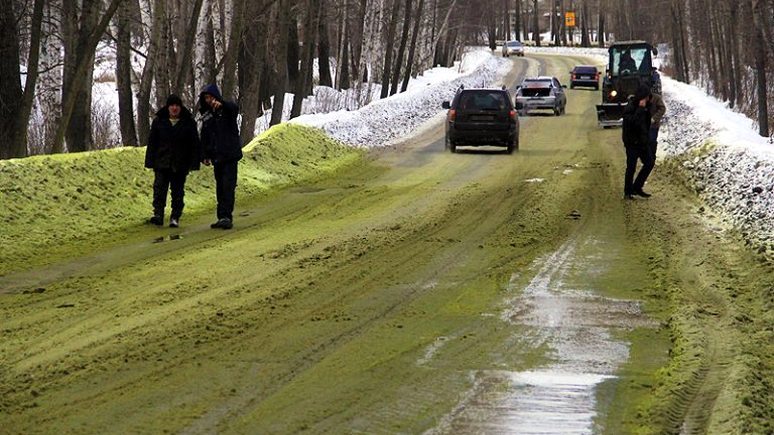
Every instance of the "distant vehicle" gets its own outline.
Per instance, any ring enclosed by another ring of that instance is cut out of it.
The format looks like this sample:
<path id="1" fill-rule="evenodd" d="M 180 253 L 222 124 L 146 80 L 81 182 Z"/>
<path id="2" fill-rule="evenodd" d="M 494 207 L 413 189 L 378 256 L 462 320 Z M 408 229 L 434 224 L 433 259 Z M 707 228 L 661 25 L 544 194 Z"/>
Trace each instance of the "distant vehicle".
<path id="1" fill-rule="evenodd" d="M 556 77 L 540 76 L 542 77 L 526 78 L 517 89 L 516 98 L 516 103 L 521 105 L 520 115 L 528 115 L 531 110 L 545 109 L 552 110 L 557 117 L 565 112 L 567 99 L 565 91 L 566 85 L 562 85 Z"/>
<path id="2" fill-rule="evenodd" d="M 446 148 L 455 154 L 458 146 L 504 146 L 509 154 L 519 149 L 519 123 L 517 111 L 519 106 L 514 106 L 509 92 L 505 89 L 489 89 L 483 88 L 465 89 L 461 87 L 451 102 L 443 101 L 442 108 L 448 109 L 446 126 L 445 143 Z"/>
<path id="3" fill-rule="evenodd" d="M 605 128 L 622 125 L 623 111 L 628 101 L 629 96 L 633 95 L 640 84 L 644 84 L 652 89 L 660 87 L 660 80 L 658 74 L 654 74 L 651 54 L 656 55 L 658 51 L 645 41 L 620 41 L 612 44 L 608 49 L 609 55 L 607 70 L 602 87 L 602 104 L 597 105 L 598 123 Z"/>
<path id="4" fill-rule="evenodd" d="M 599 83 L 600 73 L 596 66 L 584 65 L 577 65 L 570 72 L 570 88 L 573 89 L 576 87 L 592 87 L 597 91 L 599 88 Z"/>
<path id="5" fill-rule="evenodd" d="M 524 45 L 519 41 L 506 41 L 502 46 L 502 53 L 503 57 L 508 57 L 511 55 L 524 56 Z"/>

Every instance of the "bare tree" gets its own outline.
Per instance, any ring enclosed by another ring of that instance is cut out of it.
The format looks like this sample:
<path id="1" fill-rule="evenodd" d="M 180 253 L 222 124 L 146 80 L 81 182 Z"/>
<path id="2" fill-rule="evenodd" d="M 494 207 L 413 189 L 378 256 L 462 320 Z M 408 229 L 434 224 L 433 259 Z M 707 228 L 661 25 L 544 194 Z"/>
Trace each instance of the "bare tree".
<path id="1" fill-rule="evenodd" d="M 64 0 L 64 4 L 67 10 L 65 14 L 66 37 L 65 42 L 66 57 L 65 62 L 65 75 L 63 89 L 62 116 L 54 138 L 54 147 L 53 152 L 58 153 L 64 150 L 65 133 L 68 137 L 68 150 L 73 151 L 82 151 L 89 148 L 90 128 L 83 127 L 90 124 L 91 95 L 90 88 L 93 59 L 97 44 L 107 28 L 112 17 L 122 0 L 111 0 L 105 12 L 99 17 L 97 0 L 84 0 L 81 17 L 79 25 L 74 17 L 78 15 L 72 0 Z"/>

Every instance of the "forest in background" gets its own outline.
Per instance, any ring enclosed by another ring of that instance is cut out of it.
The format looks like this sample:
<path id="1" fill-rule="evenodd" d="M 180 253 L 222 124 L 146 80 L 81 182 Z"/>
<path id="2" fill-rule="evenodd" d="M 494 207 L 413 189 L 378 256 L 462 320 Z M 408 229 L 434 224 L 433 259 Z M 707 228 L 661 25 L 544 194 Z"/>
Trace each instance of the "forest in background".
<path id="1" fill-rule="evenodd" d="M 355 108 L 369 103 L 375 88 L 381 98 L 406 90 L 409 78 L 435 66 L 449 66 L 459 59 L 465 45 L 495 45 L 505 39 L 529 40 L 536 45 L 604 46 L 612 40 L 643 39 L 667 49 L 665 71 L 678 80 L 697 84 L 758 122 L 760 135 L 769 136 L 774 91 L 774 0 L 455 0 L 0 0 L 0 137 L 0 158 L 90 150 L 121 145 L 144 145 L 153 115 L 170 93 L 178 93 L 191 108 L 203 84 L 217 82 L 225 98 L 237 101 L 241 108 L 241 130 L 244 142 L 252 138 L 257 118 L 271 109 L 271 124 L 281 123 L 285 93 L 293 95 L 290 117 L 301 115 L 302 101 L 319 85 L 347 92 Z M 116 83 L 119 110 L 117 116 L 95 106 L 92 95 L 94 82 Z M 567 11 L 576 12 L 576 27 L 567 27 L 562 18 Z M 101 57 L 107 57 L 113 71 L 95 70 Z M 119 137 L 112 139 L 105 132 L 117 118 Z"/>

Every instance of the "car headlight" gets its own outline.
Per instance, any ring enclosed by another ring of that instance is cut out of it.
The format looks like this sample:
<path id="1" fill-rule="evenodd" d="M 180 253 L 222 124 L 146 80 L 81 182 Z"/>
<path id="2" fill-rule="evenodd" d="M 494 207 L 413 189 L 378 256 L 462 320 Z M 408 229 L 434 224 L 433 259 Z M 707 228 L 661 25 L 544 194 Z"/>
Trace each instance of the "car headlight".
<path id="1" fill-rule="evenodd" d="M 617 92 L 616 90 L 612 90 L 610 93 L 610 96 L 613 97 L 617 96 Z"/>

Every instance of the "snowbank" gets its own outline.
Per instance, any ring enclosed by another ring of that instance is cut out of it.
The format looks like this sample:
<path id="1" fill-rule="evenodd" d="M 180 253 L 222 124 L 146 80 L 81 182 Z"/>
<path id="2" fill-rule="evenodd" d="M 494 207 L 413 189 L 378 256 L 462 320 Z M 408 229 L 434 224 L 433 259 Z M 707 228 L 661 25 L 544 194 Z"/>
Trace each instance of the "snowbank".
<path id="1" fill-rule="evenodd" d="M 668 119 L 659 149 L 666 158 L 677 160 L 693 188 L 710 205 L 723 213 L 724 217 L 741 230 L 743 237 L 761 252 L 774 251 L 774 145 L 766 138 L 759 136 L 752 121 L 743 115 L 729 109 L 727 105 L 708 95 L 698 88 L 664 77 L 662 81 L 665 101 L 668 108 Z"/>
<path id="2" fill-rule="evenodd" d="M 325 114 L 304 115 L 294 119 L 290 122 L 322 128 L 331 136 L 348 144 L 361 147 L 375 147 L 388 145 L 404 136 L 441 111 L 441 102 L 452 98 L 460 85 L 471 86 L 494 85 L 499 76 L 506 72 L 510 63 L 501 57 L 492 55 L 488 49 L 480 48 L 467 52 L 460 63 L 451 68 L 433 68 L 410 82 L 407 91 L 372 103 L 356 111 L 341 110 Z"/>

